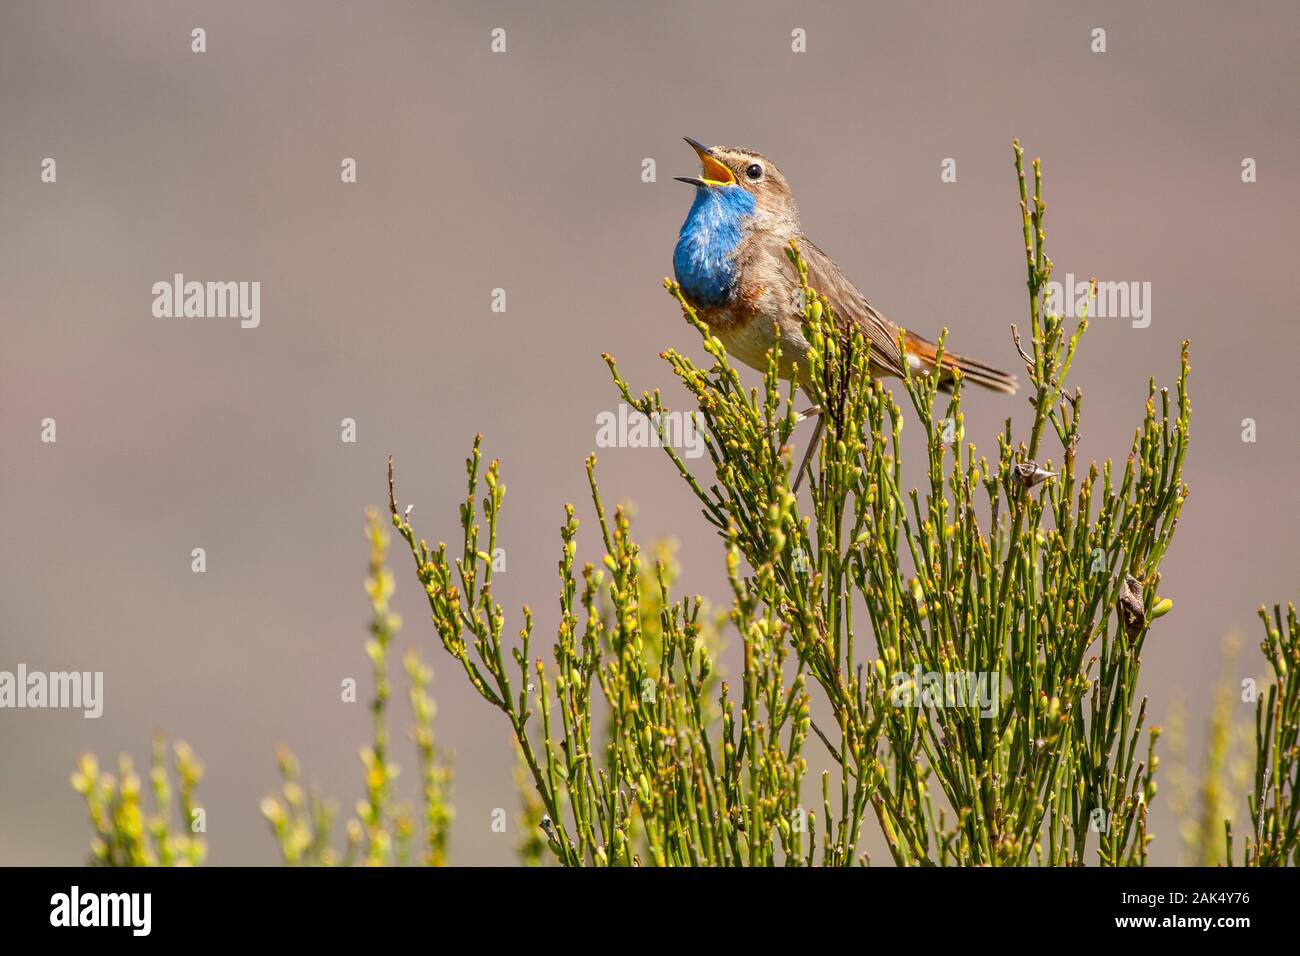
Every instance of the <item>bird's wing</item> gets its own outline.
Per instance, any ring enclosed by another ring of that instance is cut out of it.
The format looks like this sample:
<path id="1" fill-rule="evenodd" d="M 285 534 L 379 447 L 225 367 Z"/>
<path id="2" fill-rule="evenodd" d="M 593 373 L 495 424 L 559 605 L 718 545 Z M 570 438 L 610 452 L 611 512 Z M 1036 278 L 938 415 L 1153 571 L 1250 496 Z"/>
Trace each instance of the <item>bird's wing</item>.
<path id="1" fill-rule="evenodd" d="M 870 362 L 887 374 L 901 377 L 903 373 L 902 362 L 898 341 L 899 327 L 874 308 L 831 258 L 805 236 L 798 239 L 800 253 L 808 268 L 808 283 L 812 289 L 827 298 L 841 326 L 851 323 L 858 327 L 870 344 Z M 778 254 L 797 284 L 798 278 L 793 265 L 782 249 Z"/>

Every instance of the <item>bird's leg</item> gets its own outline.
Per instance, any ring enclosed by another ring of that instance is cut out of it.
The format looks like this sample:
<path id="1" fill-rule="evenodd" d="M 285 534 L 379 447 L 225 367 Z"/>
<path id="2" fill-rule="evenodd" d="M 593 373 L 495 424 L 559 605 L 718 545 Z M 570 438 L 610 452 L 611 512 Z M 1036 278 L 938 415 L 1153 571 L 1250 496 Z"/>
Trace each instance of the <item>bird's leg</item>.
<path id="1" fill-rule="evenodd" d="M 822 412 L 820 406 L 814 405 L 802 412 L 796 413 L 796 422 L 801 422 L 806 419 L 815 415 L 820 416 Z"/>
<path id="2" fill-rule="evenodd" d="M 792 491 L 797 494 L 803 477 L 809 466 L 814 453 L 818 446 L 825 424 L 825 420 L 818 409 L 817 421 L 813 436 L 805 454 L 803 460 L 792 487 Z"/>

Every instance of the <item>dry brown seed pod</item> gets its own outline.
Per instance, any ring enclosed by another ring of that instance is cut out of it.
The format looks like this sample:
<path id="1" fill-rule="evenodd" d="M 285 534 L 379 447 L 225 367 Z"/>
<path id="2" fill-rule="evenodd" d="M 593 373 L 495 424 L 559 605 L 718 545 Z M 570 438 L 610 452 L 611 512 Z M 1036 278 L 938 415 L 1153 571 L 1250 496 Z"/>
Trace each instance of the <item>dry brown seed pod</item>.
<path id="1" fill-rule="evenodd" d="M 1056 473 L 1043 469 L 1032 461 L 1018 462 L 1013 466 L 1015 479 L 1024 487 L 1030 488 L 1051 477 L 1055 477 Z"/>
<path id="2" fill-rule="evenodd" d="M 1119 593 L 1118 607 L 1126 628 L 1130 635 L 1135 634 L 1140 631 L 1146 622 L 1143 599 L 1143 586 L 1137 578 L 1130 574 L 1126 574 Z"/>

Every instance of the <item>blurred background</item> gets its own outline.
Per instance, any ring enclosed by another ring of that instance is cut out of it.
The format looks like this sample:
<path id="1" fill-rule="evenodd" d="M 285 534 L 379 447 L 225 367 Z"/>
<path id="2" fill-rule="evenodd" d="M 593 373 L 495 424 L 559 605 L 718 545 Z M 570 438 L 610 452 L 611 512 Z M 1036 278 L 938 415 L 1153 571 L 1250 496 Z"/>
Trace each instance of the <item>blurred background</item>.
<path id="1" fill-rule="evenodd" d="M 761 149 L 790 179 L 807 229 L 888 316 L 931 336 L 947 324 L 953 348 L 1013 369 L 1009 322 L 1025 322 L 1024 262 L 1010 140 L 1044 160 L 1049 251 L 1059 274 L 1152 283 L 1151 326 L 1095 321 L 1072 374 L 1087 395 L 1082 460 L 1126 457 L 1150 377 L 1173 383 L 1181 339 L 1192 339 L 1193 442 L 1186 477 L 1192 490 L 1160 590 L 1176 604 L 1147 642 L 1141 681 L 1158 724 L 1183 700 L 1191 753 L 1198 753 L 1226 632 L 1245 635 L 1230 679 L 1264 675 L 1255 609 L 1296 597 L 1300 552 L 1294 371 L 1298 332 L 1296 56 L 1300 8 L 1285 2 L 907 4 L 708 2 L 659 4 L 34 2 L 12 0 L 0 16 L 0 670 L 103 670 L 105 713 L 0 710 L 0 864 L 68 864 L 83 861 L 90 832 L 67 776 L 84 749 L 145 759 L 155 729 L 189 741 L 205 761 L 210 862 L 272 864 L 279 856 L 257 802 L 276 785 L 275 743 L 290 743 L 311 779 L 349 809 L 362 792 L 357 748 L 369 738 L 363 507 L 385 502 L 385 457 L 397 455 L 400 495 L 428 540 L 455 539 L 466 452 L 478 431 L 509 485 L 501 537 L 508 565 L 496 588 L 516 631 L 520 604 L 534 607 L 543 652 L 554 632 L 562 503 L 574 501 L 584 522 L 578 559 L 598 559 L 582 461 L 595 448 L 596 416 L 619 402 L 599 355 L 609 350 L 635 388 L 661 386 L 676 408 L 685 400 L 657 353 L 670 346 L 705 357 L 661 286 L 691 191 L 671 178 L 699 168 L 680 136 Z M 506 723 L 474 694 L 437 643 L 408 560 L 394 550 L 403 633 L 435 665 L 439 741 L 455 754 L 453 862 L 498 865 L 513 861 L 514 760 Z M 606 499 L 635 502 L 638 540 L 677 537 L 686 588 L 723 601 L 727 594 L 719 544 L 658 449 L 606 449 L 598 467 Z M 261 281 L 261 321 L 153 318 L 151 285 L 179 273 L 193 280 Z M 1024 401 L 971 393 L 966 436 L 987 453 L 1004 417 L 1029 418 Z M 393 707 L 400 794 L 416 793 L 402 680 Z M 1177 862 L 1180 842 L 1163 788 L 1155 807 L 1153 861 Z M 357 677 L 363 704 L 340 702 L 343 678 Z M 507 808 L 513 832 L 491 832 L 493 808 Z M 344 157 L 357 159 L 357 183 L 339 182 Z M 41 183 L 43 158 L 57 160 L 57 184 Z M 1241 182 L 1243 158 L 1257 160 L 1258 183 Z M 57 420 L 57 444 L 40 442 L 44 418 Z M 193 28 L 206 29 L 207 53 L 190 52 Z M 357 442 L 340 441 L 341 419 L 356 419 Z M 940 182 L 943 159 L 957 160 L 957 182 Z M 191 572 L 193 548 L 206 549 L 207 573 Z M 492 289 L 506 289 L 507 312 L 491 312 Z M 806 30 L 807 54 L 791 52 L 793 29 Z M 506 53 L 490 51 L 492 29 L 506 30 Z M 1091 52 L 1093 28 L 1106 29 L 1106 53 Z M 643 159 L 656 160 L 657 182 L 641 181 Z M 1242 442 L 1244 418 L 1256 421 L 1257 441 Z M 863 846 L 883 858 L 873 824 Z"/>

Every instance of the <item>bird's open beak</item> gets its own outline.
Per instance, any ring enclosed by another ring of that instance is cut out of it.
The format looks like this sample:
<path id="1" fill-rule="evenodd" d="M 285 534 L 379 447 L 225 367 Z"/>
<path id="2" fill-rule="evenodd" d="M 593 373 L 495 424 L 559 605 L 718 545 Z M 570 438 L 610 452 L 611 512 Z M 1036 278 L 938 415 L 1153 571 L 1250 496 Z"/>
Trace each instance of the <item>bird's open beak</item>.
<path id="1" fill-rule="evenodd" d="M 695 150 L 700 159 L 702 166 L 702 177 L 674 177 L 679 181 L 702 187 L 719 187 L 737 184 L 735 176 L 727 166 L 716 159 L 709 148 L 689 137 L 684 137 L 685 141 Z"/>

